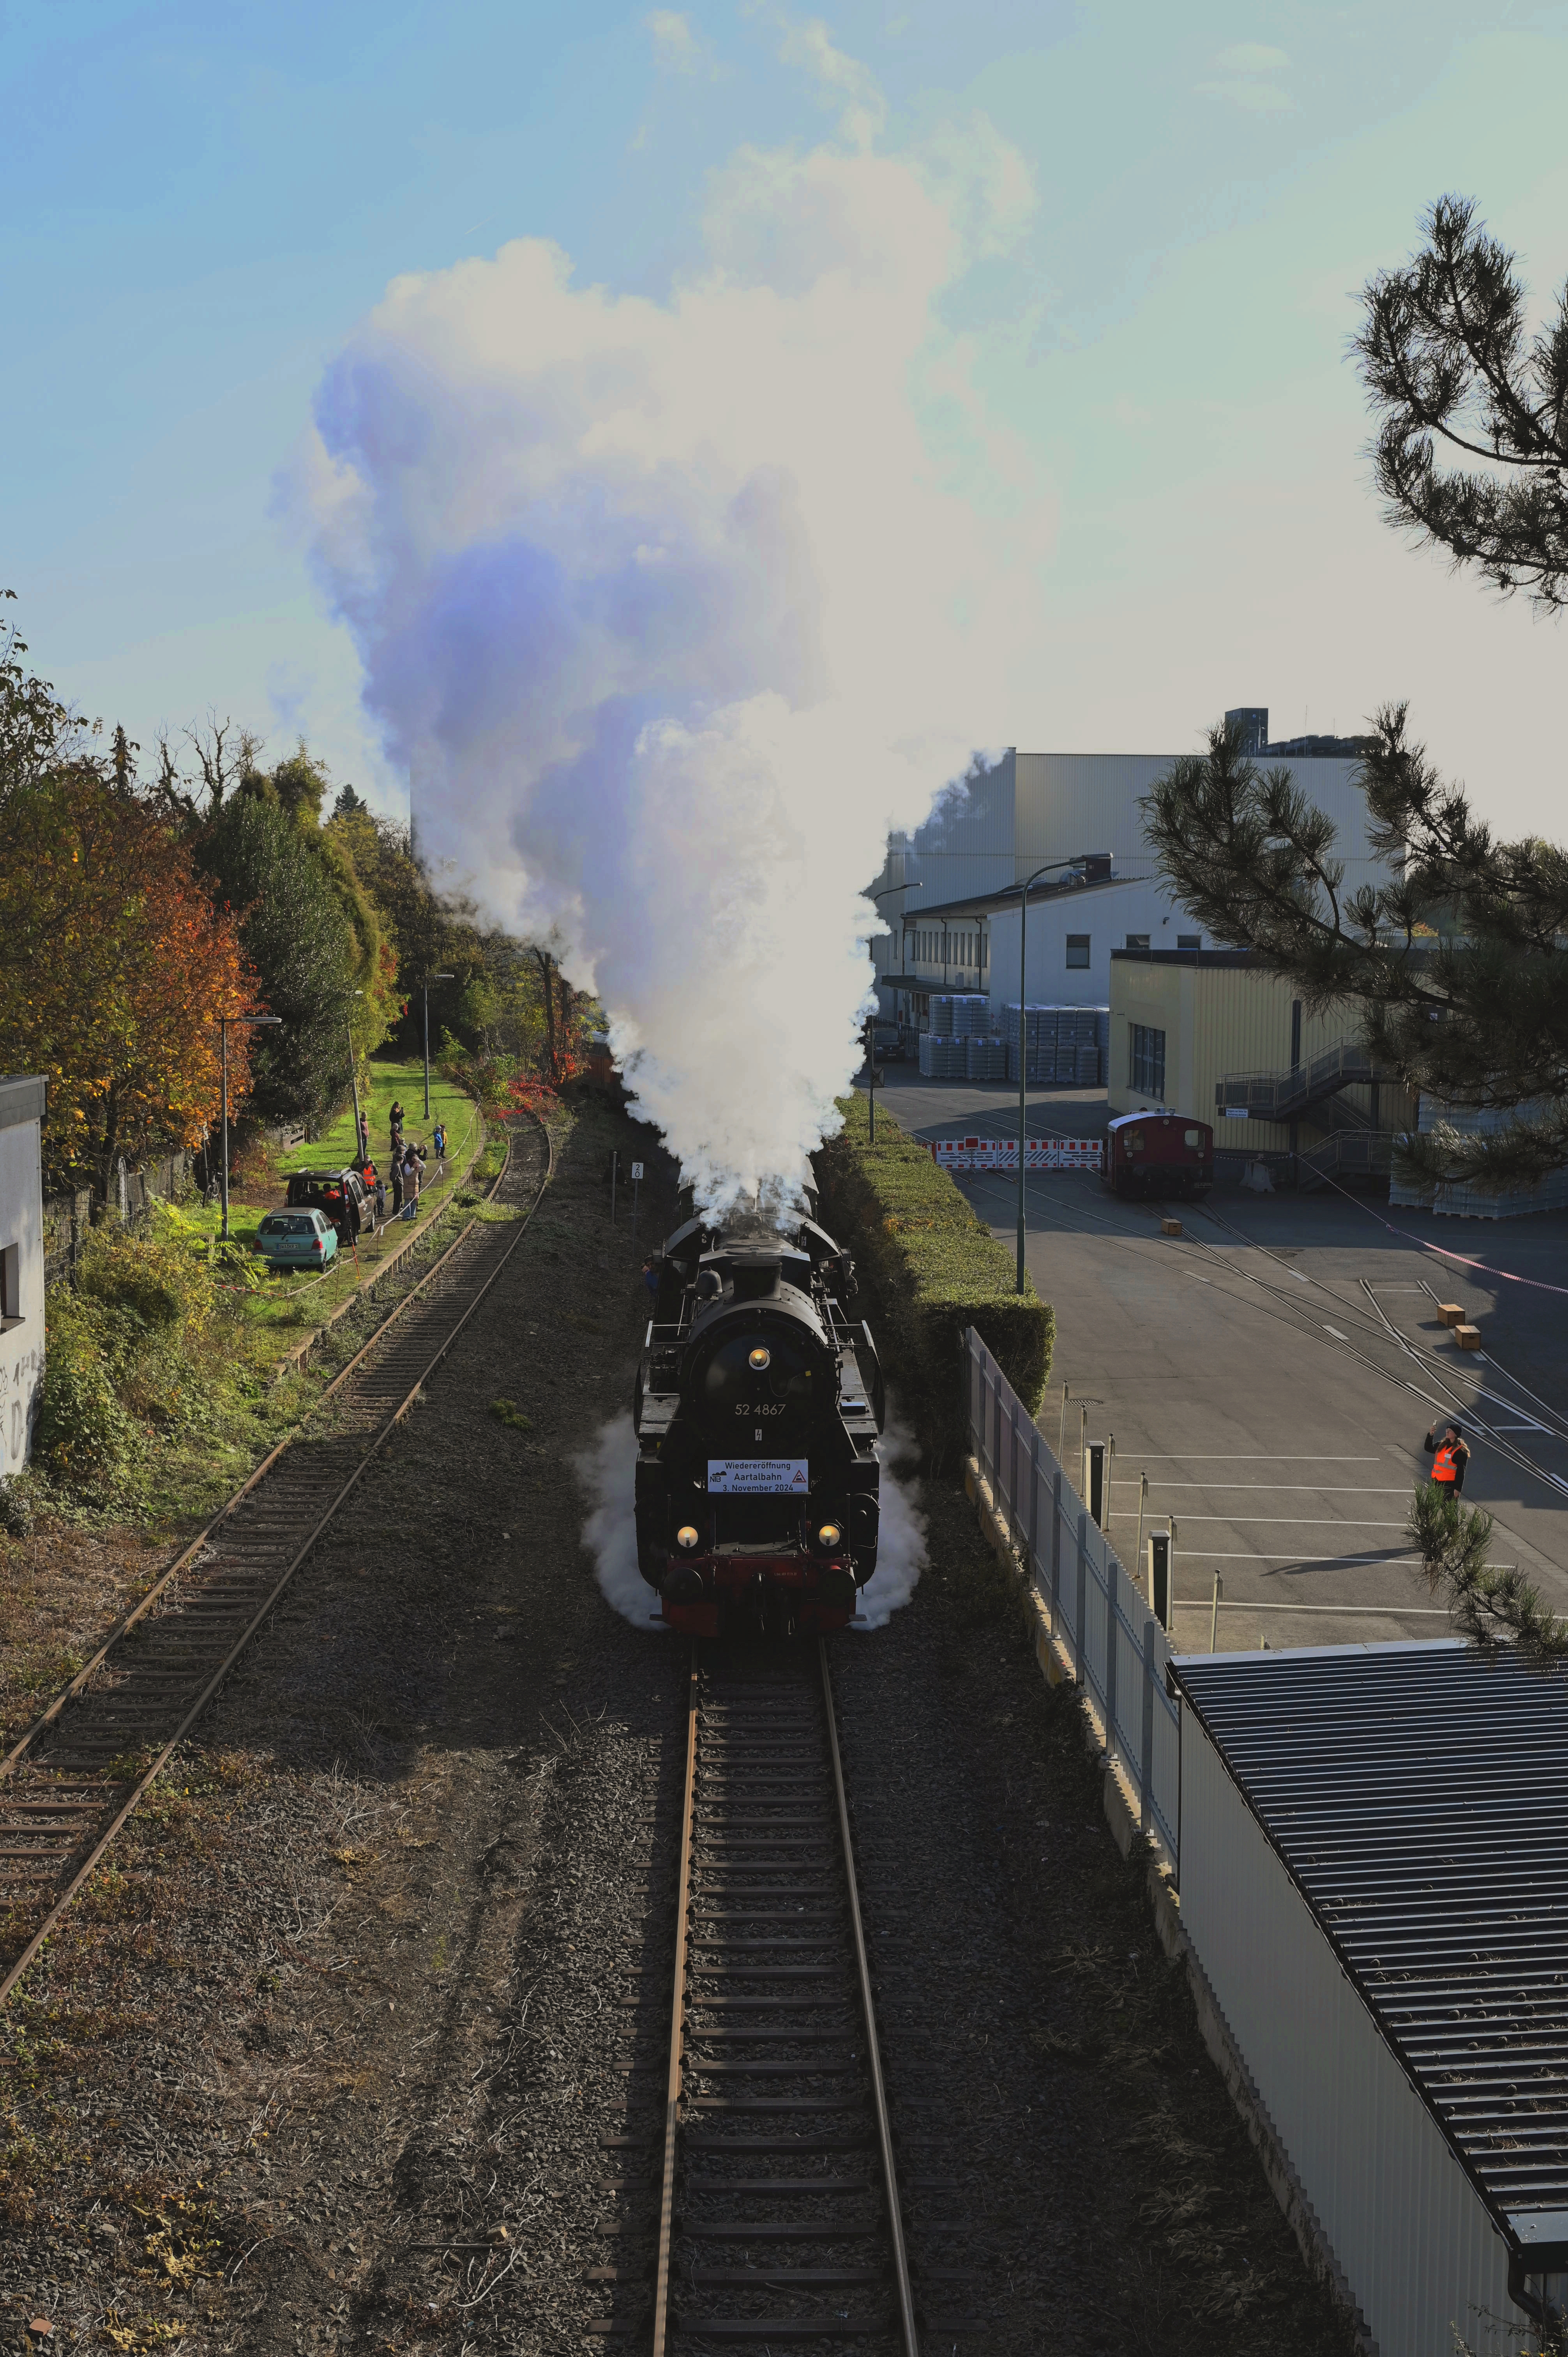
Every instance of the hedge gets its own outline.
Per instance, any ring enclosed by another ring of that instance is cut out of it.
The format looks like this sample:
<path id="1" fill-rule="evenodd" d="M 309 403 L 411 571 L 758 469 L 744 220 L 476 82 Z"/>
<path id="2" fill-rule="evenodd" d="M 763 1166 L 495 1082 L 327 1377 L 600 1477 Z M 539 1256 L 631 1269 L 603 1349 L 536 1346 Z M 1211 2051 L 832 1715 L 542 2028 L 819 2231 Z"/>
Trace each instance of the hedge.
<path id="1" fill-rule="evenodd" d="M 965 1326 L 975 1326 L 1032 1414 L 1037 1411 L 1049 1372 L 1054 1340 L 1054 1313 L 1028 1283 L 1022 1297 L 1015 1291 L 1015 1259 L 982 1224 L 948 1173 L 883 1113 L 872 1143 L 865 1098 L 839 1100 L 844 1129 L 822 1146 L 815 1158 L 822 1222 L 854 1256 L 874 1297 L 879 1348 L 927 1446 L 940 1460 L 963 1448 L 966 1430 L 959 1343 Z"/>

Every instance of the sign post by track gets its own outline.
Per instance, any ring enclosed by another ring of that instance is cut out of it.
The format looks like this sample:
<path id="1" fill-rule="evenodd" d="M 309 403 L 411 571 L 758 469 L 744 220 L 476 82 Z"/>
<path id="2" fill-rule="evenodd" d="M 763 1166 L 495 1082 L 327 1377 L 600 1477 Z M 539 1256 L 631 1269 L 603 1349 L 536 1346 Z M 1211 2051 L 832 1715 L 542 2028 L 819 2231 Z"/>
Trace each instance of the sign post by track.
<path id="1" fill-rule="evenodd" d="M 644 1171 L 644 1167 L 641 1161 L 633 1161 L 630 1166 L 630 1174 L 633 1185 L 634 1196 L 632 1218 L 632 1227 L 635 1232 L 637 1226 L 639 1189 Z"/>

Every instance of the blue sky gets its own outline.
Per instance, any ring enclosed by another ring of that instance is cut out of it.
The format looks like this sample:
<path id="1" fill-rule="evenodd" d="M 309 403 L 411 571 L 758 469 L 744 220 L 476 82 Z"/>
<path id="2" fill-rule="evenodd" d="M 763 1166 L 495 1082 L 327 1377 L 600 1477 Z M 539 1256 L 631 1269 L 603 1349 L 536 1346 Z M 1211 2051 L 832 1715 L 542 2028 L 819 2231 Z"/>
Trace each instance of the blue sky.
<path id="1" fill-rule="evenodd" d="M 1568 274 L 1568 8 L 1470 5 L 1100 6 L 869 5 L 825 20 L 885 108 L 883 145 L 929 148 L 948 124 L 983 114 L 1026 163 L 1038 198 L 1026 233 L 957 285 L 950 307 L 994 414 L 1034 451 L 1047 535 L 1039 648 L 1013 674 L 1008 708 L 976 716 L 976 738 L 1046 749 L 1178 750 L 1228 703 L 1268 702 L 1277 728 L 1355 725 L 1382 697 L 1409 696 L 1418 729 L 1501 825 L 1561 834 L 1563 634 L 1412 549 L 1380 522 L 1367 480 L 1365 409 L 1345 351 L 1362 281 L 1411 246 L 1423 206 L 1450 188 L 1475 195 L 1543 304 Z M 390 281 L 533 235 L 555 239 L 584 279 L 659 298 L 695 259 L 705 187 L 739 145 L 805 145 L 835 136 L 837 97 L 800 60 L 800 18 L 765 6 L 545 10 L 521 5 L 89 5 L 37 2 L 5 11 L 1 377 L 6 478 L 0 580 L 16 589 L 34 662 L 88 712 L 122 718 L 143 742 L 215 706 L 285 739 L 298 728 L 389 808 L 402 791 L 360 715 L 354 651 L 326 615 L 274 495 L 327 364 Z"/>

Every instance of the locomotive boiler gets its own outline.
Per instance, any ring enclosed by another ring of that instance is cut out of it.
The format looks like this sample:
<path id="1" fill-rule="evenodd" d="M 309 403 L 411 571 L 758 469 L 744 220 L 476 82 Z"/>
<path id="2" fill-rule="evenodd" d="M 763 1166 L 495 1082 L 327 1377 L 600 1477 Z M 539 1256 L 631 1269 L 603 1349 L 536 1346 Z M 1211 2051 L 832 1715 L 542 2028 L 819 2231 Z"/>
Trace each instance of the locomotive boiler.
<path id="1" fill-rule="evenodd" d="M 868 1325 L 855 1321 L 854 1262 L 810 1217 L 785 1232 L 745 1213 L 718 1221 L 692 1220 L 668 1238 L 657 1258 L 658 1289 L 635 1383 L 636 1526 L 639 1568 L 671 1626 L 703 1636 L 742 1628 L 784 1636 L 829 1631 L 849 1622 L 876 1563 L 879 1507 L 878 1437 L 886 1416 L 883 1375 Z"/>

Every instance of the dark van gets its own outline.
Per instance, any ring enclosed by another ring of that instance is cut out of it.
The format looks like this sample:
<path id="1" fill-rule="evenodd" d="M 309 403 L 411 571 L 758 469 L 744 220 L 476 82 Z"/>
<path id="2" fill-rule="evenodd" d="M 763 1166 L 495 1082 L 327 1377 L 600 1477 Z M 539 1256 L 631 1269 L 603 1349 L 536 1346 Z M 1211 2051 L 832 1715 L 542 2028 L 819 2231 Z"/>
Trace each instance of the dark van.
<path id="1" fill-rule="evenodd" d="M 367 1193 L 358 1170 L 347 1168 L 334 1170 L 302 1170 L 289 1176 L 285 1202 L 291 1208 L 320 1210 L 331 1221 L 341 1244 L 346 1246 L 356 1241 L 368 1222 Z"/>

